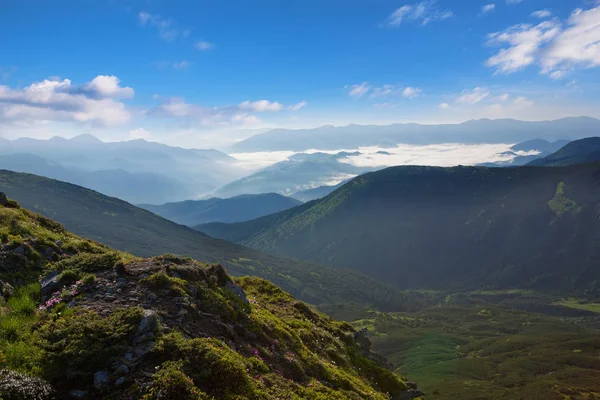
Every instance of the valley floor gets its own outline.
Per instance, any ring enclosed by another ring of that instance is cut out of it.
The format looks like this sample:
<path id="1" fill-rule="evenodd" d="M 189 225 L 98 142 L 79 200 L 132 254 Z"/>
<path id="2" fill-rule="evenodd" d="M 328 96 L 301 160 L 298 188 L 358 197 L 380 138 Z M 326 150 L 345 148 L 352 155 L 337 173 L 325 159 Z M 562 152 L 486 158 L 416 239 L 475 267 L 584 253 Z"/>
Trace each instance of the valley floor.
<path id="1" fill-rule="evenodd" d="M 446 296 L 438 305 L 413 313 L 383 313 L 371 310 L 354 310 L 353 325 L 357 328 L 368 327 L 375 350 L 387 357 L 408 380 L 416 381 L 427 395 L 427 399 L 443 400 L 518 399 L 531 400 L 600 399 L 600 305 L 529 292 L 517 291 L 500 291 L 496 292 L 479 292 Z M 329 312 L 341 313 L 343 309 L 338 308 Z M 349 310 L 345 310 L 345 318 L 350 317 Z"/>

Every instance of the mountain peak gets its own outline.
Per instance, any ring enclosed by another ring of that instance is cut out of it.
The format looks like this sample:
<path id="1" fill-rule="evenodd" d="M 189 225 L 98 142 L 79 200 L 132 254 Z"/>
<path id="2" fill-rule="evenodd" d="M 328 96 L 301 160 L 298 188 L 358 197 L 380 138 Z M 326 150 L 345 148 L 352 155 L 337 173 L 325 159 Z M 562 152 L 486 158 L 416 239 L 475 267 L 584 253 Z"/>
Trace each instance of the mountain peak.
<path id="1" fill-rule="evenodd" d="M 70 141 L 79 143 L 94 144 L 99 143 L 103 143 L 101 140 L 94 136 L 90 134 L 81 134 L 70 139 Z"/>

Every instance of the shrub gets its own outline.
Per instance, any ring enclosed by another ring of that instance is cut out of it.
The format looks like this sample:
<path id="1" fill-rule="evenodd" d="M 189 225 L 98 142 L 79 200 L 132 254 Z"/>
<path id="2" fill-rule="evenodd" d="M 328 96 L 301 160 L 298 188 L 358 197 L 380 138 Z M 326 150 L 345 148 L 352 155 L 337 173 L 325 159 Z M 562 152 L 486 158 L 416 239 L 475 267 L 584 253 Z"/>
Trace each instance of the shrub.
<path id="1" fill-rule="evenodd" d="M 88 273 L 83 276 L 81 280 L 82 280 L 83 284 L 88 285 L 92 285 L 95 283 L 96 277 L 94 274 Z"/>
<path id="2" fill-rule="evenodd" d="M 32 377 L 9 370 L 0 370 L 0 397 L 5 400 L 27 400 L 31 399 L 38 400 L 54 399 L 54 388 L 42 379 Z"/>
<path id="3" fill-rule="evenodd" d="M 179 278 L 171 277 L 163 272 L 157 272 L 144 279 L 141 282 L 154 288 L 159 289 L 168 289 L 175 292 L 185 296 L 185 292 L 184 288 L 186 284 L 185 280 Z"/>
<path id="4" fill-rule="evenodd" d="M 68 269 L 70 270 L 66 270 L 61 273 L 59 278 L 59 282 L 61 286 L 65 286 L 70 285 L 77 281 L 80 277 L 80 272 L 74 270 Z"/>
<path id="5" fill-rule="evenodd" d="M 104 367 L 111 358 L 127 347 L 129 340 L 135 332 L 141 319 L 142 310 L 136 307 L 116 310 L 110 315 L 103 318 L 91 311 L 85 311 L 59 318 L 55 321 L 48 319 L 35 333 L 39 346 L 46 352 L 42 367 L 44 375 L 50 379 L 63 376 L 65 370 L 70 369 L 75 370 L 76 374 L 88 377 L 99 368 Z"/>
<path id="6" fill-rule="evenodd" d="M 182 371 L 191 378 L 196 385 L 212 395 L 217 396 L 222 399 L 236 398 L 235 395 L 247 395 L 253 391 L 252 384 L 246 370 L 253 366 L 240 355 L 218 340 L 214 339 L 185 339 L 178 333 L 171 333 L 162 337 L 157 344 L 156 349 L 159 357 L 180 360 Z"/>
<path id="7" fill-rule="evenodd" d="M 210 400 L 209 396 L 195 387 L 192 379 L 183 373 L 177 363 L 167 362 L 162 365 L 160 370 L 153 375 L 153 384 L 148 393 L 143 398 L 143 400 Z"/>
<path id="8" fill-rule="evenodd" d="M 122 257 L 116 252 L 108 252 L 106 253 L 98 254 L 84 253 L 80 253 L 65 259 L 55 264 L 55 268 L 62 271 L 71 270 L 82 272 L 93 272 L 112 268 Z"/>

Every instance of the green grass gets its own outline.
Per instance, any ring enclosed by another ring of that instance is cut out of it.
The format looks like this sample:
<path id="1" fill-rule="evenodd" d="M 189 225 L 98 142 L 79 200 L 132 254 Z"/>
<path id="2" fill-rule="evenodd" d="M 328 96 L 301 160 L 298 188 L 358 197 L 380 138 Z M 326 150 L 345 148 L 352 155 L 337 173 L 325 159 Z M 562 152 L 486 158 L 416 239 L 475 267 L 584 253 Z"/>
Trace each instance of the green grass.
<path id="1" fill-rule="evenodd" d="M 517 310 L 504 305 L 525 297 L 543 309 L 558 299 L 549 296 L 526 292 L 494 291 L 483 296 L 481 291 L 461 296 L 470 300 L 470 305 L 448 305 L 429 308 L 416 313 L 371 313 L 369 318 L 356 321 L 355 327 L 367 326 L 371 329 L 374 348 L 389 358 L 403 376 L 418 383 L 430 398 L 438 400 L 515 399 L 540 400 L 593 399 L 600 391 L 600 333 L 593 317 L 560 318 Z M 556 307 L 583 306 L 575 298 L 560 302 Z M 576 307 L 584 311 L 596 310 L 596 304 L 587 304 L 586 308 Z"/>
<path id="2" fill-rule="evenodd" d="M 583 302 L 580 300 L 573 298 L 568 299 L 559 301 L 553 304 L 570 308 L 589 311 L 600 314 L 600 303 L 591 303 Z"/>
<path id="3" fill-rule="evenodd" d="M 565 182 L 560 182 L 557 187 L 555 197 L 548 201 L 548 206 L 555 212 L 558 217 L 564 214 L 568 214 L 577 213 L 581 211 L 581 207 L 578 206 L 577 202 L 566 197 L 564 192 L 565 188 Z"/>

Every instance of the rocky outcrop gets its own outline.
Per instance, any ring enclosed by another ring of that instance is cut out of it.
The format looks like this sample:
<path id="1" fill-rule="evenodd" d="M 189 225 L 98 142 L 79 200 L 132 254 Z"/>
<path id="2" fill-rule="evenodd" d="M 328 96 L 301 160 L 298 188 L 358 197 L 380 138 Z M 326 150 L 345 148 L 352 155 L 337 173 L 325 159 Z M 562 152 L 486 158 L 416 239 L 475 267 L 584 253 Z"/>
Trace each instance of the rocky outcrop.
<path id="1" fill-rule="evenodd" d="M 1 192 L 0 193 L 0 206 L 6 206 L 8 203 L 8 199 L 5 193 Z"/>

